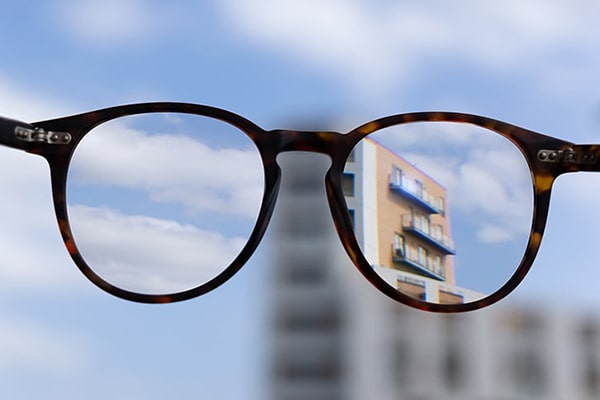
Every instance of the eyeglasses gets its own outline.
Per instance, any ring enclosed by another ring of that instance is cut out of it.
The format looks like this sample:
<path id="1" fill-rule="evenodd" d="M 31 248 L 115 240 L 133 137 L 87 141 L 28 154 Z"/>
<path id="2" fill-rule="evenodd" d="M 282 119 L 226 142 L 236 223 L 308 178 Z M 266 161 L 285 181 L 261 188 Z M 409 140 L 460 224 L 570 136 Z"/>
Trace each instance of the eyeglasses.
<path id="1" fill-rule="evenodd" d="M 577 145 L 485 117 L 450 112 L 424 112 L 394 115 L 369 122 L 347 133 L 279 130 L 266 131 L 244 118 L 219 108 L 184 103 L 146 103 L 120 106 L 31 124 L 0 118 L 0 144 L 43 156 L 50 166 L 54 206 L 62 238 L 75 264 L 96 286 L 123 299 L 148 303 L 165 303 L 190 299 L 214 289 L 232 277 L 252 255 L 265 231 L 277 198 L 280 176 L 276 155 L 289 151 L 307 151 L 327 154 L 332 161 L 324 179 L 336 231 L 353 264 L 375 287 L 393 299 L 419 309 L 443 312 L 467 311 L 490 305 L 510 293 L 526 275 L 541 244 L 554 179 L 566 172 L 598 170 L 598 145 Z"/>

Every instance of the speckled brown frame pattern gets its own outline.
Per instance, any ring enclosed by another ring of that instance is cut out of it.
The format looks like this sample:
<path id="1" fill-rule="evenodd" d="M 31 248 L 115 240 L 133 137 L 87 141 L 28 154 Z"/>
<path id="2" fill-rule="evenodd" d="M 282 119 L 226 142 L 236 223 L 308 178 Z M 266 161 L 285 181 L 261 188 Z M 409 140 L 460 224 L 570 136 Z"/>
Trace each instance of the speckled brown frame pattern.
<path id="1" fill-rule="evenodd" d="M 506 296 L 522 281 L 529 270 L 540 247 L 549 208 L 552 184 L 559 175 L 568 172 L 600 170 L 597 160 L 600 149 L 600 145 L 578 145 L 493 119 L 475 115 L 451 112 L 421 112 L 393 115 L 366 123 L 346 133 L 319 131 L 265 130 L 245 118 L 225 110 L 208 106 L 185 103 L 160 102 L 123 105 L 66 117 L 30 123 L 0 118 L 0 144 L 42 156 L 47 160 L 50 170 L 55 213 L 64 243 L 75 264 L 88 279 L 106 292 L 127 300 L 146 303 L 169 303 L 193 298 L 215 289 L 233 276 L 251 256 L 264 234 L 273 211 L 279 188 L 281 172 L 276 160 L 278 154 L 289 151 L 305 151 L 327 154 L 333 162 L 324 177 L 329 204 L 336 229 L 343 245 L 354 265 L 374 286 L 391 298 L 418 309 L 440 312 L 460 312 L 478 309 L 494 303 Z M 265 189 L 259 215 L 248 242 L 237 257 L 223 272 L 207 283 L 186 291 L 164 295 L 152 295 L 136 293 L 118 288 L 98 276 L 80 254 L 70 228 L 66 202 L 66 183 L 70 159 L 79 141 L 93 128 L 107 121 L 124 116 L 156 112 L 185 113 L 214 118 L 235 126 L 247 135 L 255 144 L 263 161 Z M 342 176 L 347 158 L 356 144 L 367 135 L 390 126 L 420 121 L 434 121 L 467 123 L 486 128 L 503 136 L 519 148 L 530 168 L 534 190 L 534 213 L 528 245 L 521 262 L 513 276 L 496 292 L 475 302 L 460 304 L 436 304 L 424 302 L 397 291 L 386 283 L 374 270 L 365 258 L 355 237 L 342 188 Z M 26 137 L 17 137 L 16 132 L 30 132 Z M 69 136 L 62 144 L 64 134 Z"/>

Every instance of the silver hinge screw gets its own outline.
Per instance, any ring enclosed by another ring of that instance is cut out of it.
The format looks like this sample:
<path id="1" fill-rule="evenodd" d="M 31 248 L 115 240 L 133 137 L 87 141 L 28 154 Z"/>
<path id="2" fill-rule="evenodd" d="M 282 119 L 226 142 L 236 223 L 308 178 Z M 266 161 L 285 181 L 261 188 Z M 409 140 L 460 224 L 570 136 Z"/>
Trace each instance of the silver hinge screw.
<path id="1" fill-rule="evenodd" d="M 596 152 L 587 152 L 583 151 L 577 152 L 570 148 L 562 150 L 542 150 L 538 151 L 537 156 L 538 160 L 543 162 L 552 163 L 594 164 L 597 163 L 598 159 Z"/>
<path id="2" fill-rule="evenodd" d="M 46 131 L 41 128 L 35 128 L 33 129 L 21 127 L 15 127 L 15 135 L 18 140 L 29 142 L 52 144 L 67 144 L 71 142 L 72 138 L 71 134 L 64 132 L 60 132 Z"/>

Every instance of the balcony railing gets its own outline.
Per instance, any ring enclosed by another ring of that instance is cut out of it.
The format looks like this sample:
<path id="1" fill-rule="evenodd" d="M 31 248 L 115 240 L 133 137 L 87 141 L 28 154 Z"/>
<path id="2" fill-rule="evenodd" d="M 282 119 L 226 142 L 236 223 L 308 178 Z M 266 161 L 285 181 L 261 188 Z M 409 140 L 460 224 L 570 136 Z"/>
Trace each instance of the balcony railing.
<path id="1" fill-rule="evenodd" d="M 424 189 L 419 187 L 411 181 L 403 178 L 398 178 L 391 174 L 389 184 L 390 190 L 394 191 L 410 201 L 416 203 L 426 210 L 429 214 L 440 214 L 444 212 L 442 204 L 436 204 L 436 199 L 432 196 Z"/>
<path id="2" fill-rule="evenodd" d="M 393 243 L 392 248 L 392 258 L 393 262 L 404 264 L 414 269 L 421 274 L 440 281 L 445 281 L 445 268 L 441 265 L 435 263 L 431 257 L 419 257 L 418 250 L 408 247 L 405 249 L 397 247 Z"/>
<path id="3" fill-rule="evenodd" d="M 411 214 L 404 214 L 402 217 L 402 226 L 404 231 L 410 231 L 436 248 L 444 254 L 455 254 L 455 247 L 452 239 L 446 235 L 432 233 L 429 224 L 424 224 L 420 218 L 416 218 Z"/>

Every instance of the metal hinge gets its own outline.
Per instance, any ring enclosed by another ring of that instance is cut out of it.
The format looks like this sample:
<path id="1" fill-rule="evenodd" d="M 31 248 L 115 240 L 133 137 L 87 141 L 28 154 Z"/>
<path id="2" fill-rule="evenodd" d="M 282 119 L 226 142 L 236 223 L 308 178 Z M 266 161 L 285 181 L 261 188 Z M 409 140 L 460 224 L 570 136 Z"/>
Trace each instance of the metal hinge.
<path id="1" fill-rule="evenodd" d="M 568 148 L 563 150 L 540 150 L 537 154 L 537 159 L 540 161 L 550 163 L 559 163 L 582 164 L 596 164 L 598 160 L 597 152 L 576 151 L 571 148 Z"/>
<path id="2" fill-rule="evenodd" d="M 51 144 L 67 144 L 71 142 L 72 137 L 70 133 L 64 132 L 60 132 L 46 131 L 41 128 L 36 128 L 32 129 L 23 127 L 15 127 L 15 135 L 17 139 L 22 141 L 31 142 Z"/>

